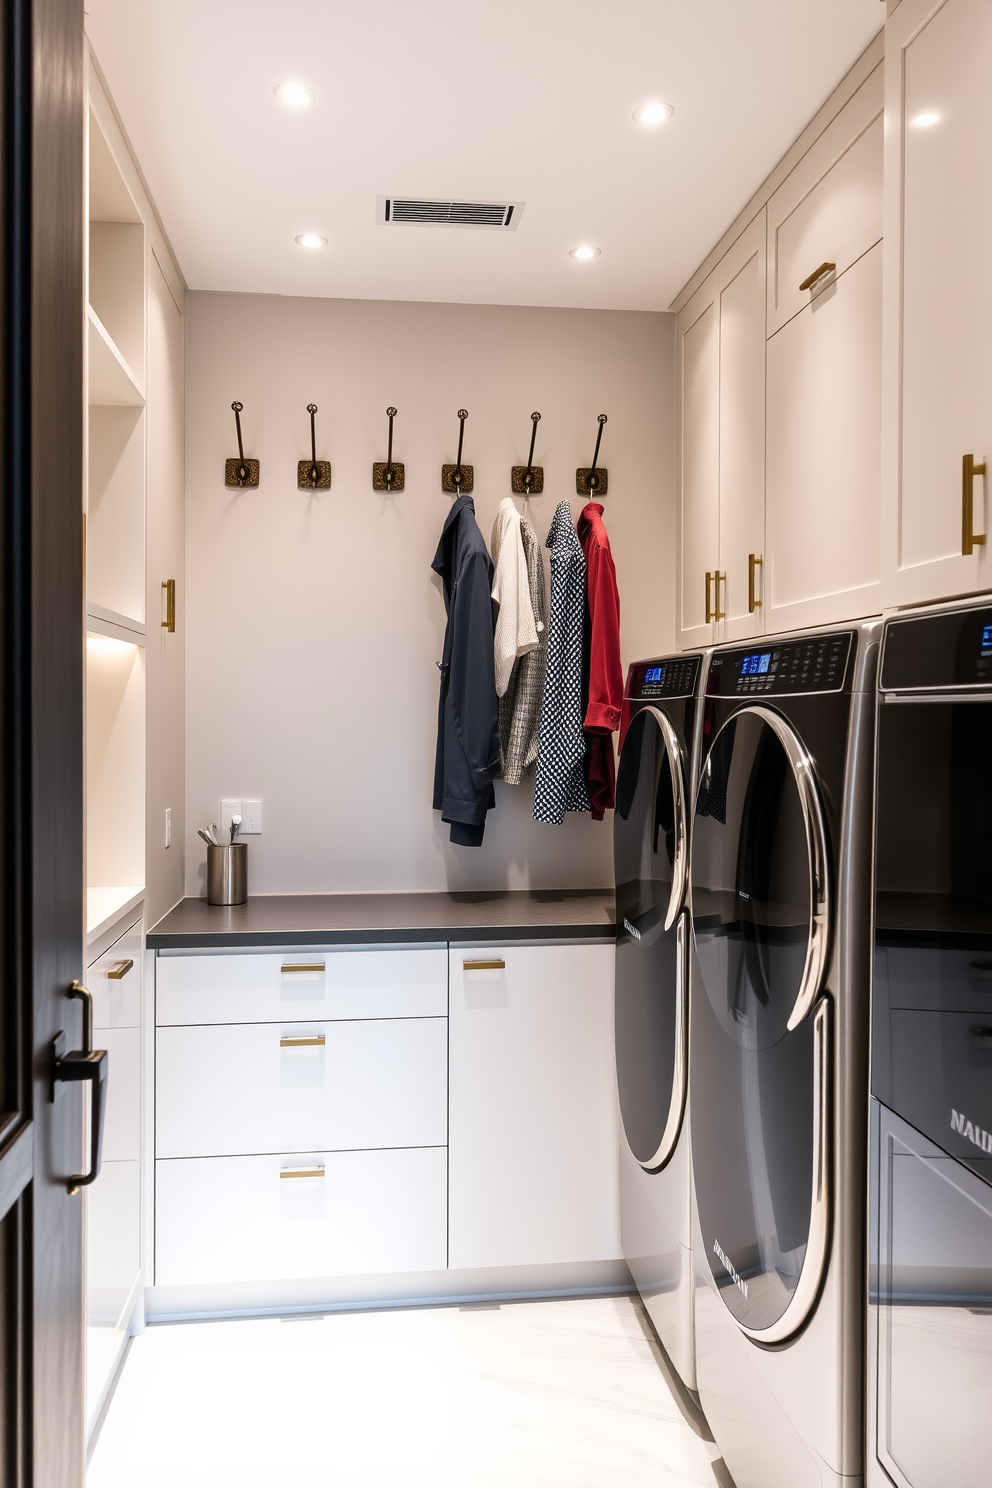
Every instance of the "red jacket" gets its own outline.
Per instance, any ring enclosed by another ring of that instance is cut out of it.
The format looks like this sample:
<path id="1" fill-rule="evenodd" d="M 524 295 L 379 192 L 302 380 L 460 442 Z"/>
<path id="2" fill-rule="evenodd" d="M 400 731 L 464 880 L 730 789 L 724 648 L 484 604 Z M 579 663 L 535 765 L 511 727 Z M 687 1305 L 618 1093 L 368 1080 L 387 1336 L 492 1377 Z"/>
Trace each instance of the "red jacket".
<path id="1" fill-rule="evenodd" d="M 587 741 L 586 774 L 593 819 L 602 820 L 605 809 L 613 807 L 615 775 L 612 734 L 620 727 L 624 691 L 620 652 L 620 605 L 614 565 L 608 535 L 602 521 L 603 506 L 589 501 L 582 511 L 576 528 L 585 554 L 587 569 L 587 622 L 586 629 L 587 681 L 584 726 Z"/>

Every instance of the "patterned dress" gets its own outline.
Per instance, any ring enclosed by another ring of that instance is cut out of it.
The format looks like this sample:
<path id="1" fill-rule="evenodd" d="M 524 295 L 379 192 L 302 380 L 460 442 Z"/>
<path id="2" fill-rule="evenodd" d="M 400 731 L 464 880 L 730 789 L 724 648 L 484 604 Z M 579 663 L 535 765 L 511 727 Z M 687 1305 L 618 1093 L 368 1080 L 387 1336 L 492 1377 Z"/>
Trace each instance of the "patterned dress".
<path id="1" fill-rule="evenodd" d="M 547 659 L 535 783 L 534 820 L 560 825 L 567 811 L 590 811 L 584 772 L 586 743 L 583 727 L 583 639 L 586 601 L 586 560 L 572 521 L 568 500 L 558 504 L 546 542 L 551 552 L 551 587 Z"/>

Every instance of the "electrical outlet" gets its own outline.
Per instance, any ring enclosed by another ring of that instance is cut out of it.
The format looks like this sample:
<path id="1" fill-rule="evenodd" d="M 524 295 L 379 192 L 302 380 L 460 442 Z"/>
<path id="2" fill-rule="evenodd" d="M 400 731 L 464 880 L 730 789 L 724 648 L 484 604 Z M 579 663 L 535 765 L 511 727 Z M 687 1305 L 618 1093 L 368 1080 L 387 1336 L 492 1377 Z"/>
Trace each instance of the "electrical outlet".
<path id="1" fill-rule="evenodd" d="M 230 831 L 232 818 L 235 814 L 243 816 L 243 802 L 239 799 L 223 799 L 220 804 L 219 832 L 221 844 L 230 841 Z"/>
<path id="2" fill-rule="evenodd" d="M 172 828 L 172 817 L 171 808 L 165 808 L 165 838 L 164 845 L 167 850 L 171 846 Z"/>
<path id="3" fill-rule="evenodd" d="M 262 831 L 262 801 L 258 799 L 251 800 L 245 799 L 243 804 L 241 834 L 246 835 L 260 835 Z"/>

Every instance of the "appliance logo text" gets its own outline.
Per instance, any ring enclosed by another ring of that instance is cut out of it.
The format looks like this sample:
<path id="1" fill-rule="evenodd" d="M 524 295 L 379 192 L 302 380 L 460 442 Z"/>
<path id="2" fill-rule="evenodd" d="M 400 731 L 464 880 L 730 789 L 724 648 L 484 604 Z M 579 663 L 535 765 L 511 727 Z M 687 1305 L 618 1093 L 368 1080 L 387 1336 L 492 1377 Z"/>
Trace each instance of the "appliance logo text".
<path id="1" fill-rule="evenodd" d="M 641 933 L 625 916 L 623 922 L 625 928 L 634 939 L 640 941 L 641 939 Z"/>
<path id="2" fill-rule="evenodd" d="M 721 1246 L 718 1240 L 714 1239 L 713 1250 L 737 1287 L 741 1291 L 746 1301 L 748 1297 L 748 1289 L 747 1284 L 741 1277 L 733 1264 Z"/>
<path id="3" fill-rule="evenodd" d="M 965 1115 L 952 1109 L 951 1116 L 951 1128 L 986 1153 L 992 1153 L 992 1134 L 982 1129 L 966 1119 Z"/>

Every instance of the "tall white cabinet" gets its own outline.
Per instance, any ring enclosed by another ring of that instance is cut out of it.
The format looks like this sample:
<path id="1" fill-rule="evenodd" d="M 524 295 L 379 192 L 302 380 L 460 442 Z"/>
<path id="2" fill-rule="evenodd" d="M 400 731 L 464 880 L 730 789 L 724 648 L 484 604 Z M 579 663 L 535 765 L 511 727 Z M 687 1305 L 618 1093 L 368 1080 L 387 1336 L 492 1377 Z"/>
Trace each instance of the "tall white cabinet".
<path id="1" fill-rule="evenodd" d="M 992 445 L 992 287 L 988 265 L 992 226 L 992 203 L 986 186 L 992 172 L 989 78 L 992 67 L 992 9 L 986 0 L 902 0 L 886 27 L 885 368 L 885 458 L 883 517 L 883 598 L 888 607 L 969 594 L 992 586 L 989 528 Z M 987 472 L 971 476 L 968 460 Z"/>
<path id="2" fill-rule="evenodd" d="M 85 1191 L 87 1286 L 87 1417 L 92 1430 L 130 1332 L 141 1324 L 143 1281 L 143 1044 L 148 1035 L 142 997 L 143 928 L 182 897 L 184 681 L 182 656 L 183 332 L 184 286 L 106 93 L 92 68 L 89 76 L 86 142 L 87 266 L 86 330 L 85 599 L 86 690 L 85 773 L 86 912 L 85 943 L 86 983 L 94 998 L 95 1046 L 108 1049 L 107 1111 L 101 1177 Z M 166 846 L 166 808 L 172 812 L 173 845 Z M 172 580 L 177 602 L 166 605 Z"/>

